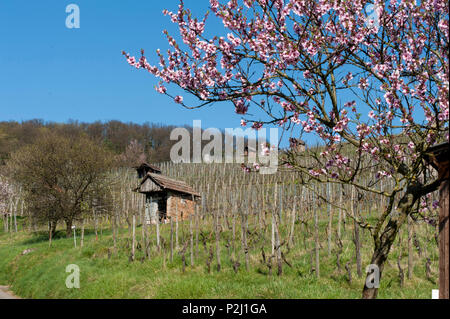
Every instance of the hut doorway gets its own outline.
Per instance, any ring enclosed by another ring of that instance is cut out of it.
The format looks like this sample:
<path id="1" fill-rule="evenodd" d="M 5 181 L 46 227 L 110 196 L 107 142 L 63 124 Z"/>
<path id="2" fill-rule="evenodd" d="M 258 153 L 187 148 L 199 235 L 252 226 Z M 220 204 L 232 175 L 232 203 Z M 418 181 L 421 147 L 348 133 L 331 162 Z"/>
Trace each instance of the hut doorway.
<path id="1" fill-rule="evenodd" d="M 159 222 L 164 221 L 167 215 L 167 199 L 165 195 L 156 197 L 148 195 L 146 196 L 145 211 L 145 219 L 147 224 L 154 224 L 158 221 Z"/>

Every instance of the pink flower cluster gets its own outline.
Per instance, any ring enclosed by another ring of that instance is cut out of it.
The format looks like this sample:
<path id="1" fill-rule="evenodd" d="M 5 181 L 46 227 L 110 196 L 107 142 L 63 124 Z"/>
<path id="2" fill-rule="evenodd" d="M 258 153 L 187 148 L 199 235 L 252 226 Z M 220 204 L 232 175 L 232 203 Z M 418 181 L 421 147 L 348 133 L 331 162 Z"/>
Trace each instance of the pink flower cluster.
<path id="1" fill-rule="evenodd" d="M 245 104 L 245 100 L 243 99 L 239 99 L 234 101 L 233 102 L 235 106 L 235 110 L 237 114 L 246 114 L 248 110 L 248 105 Z"/>
<path id="2" fill-rule="evenodd" d="M 156 89 L 159 93 L 167 94 L 166 83 L 175 84 L 201 101 L 202 105 L 219 101 L 230 101 L 234 103 L 236 113 L 250 118 L 241 119 L 242 126 L 252 123 L 252 129 L 259 129 L 267 123 L 298 126 L 306 133 L 316 134 L 328 148 L 328 153 L 323 156 L 325 168 L 311 171 L 311 175 L 324 174 L 336 178 L 347 176 L 353 170 L 343 160 L 337 144 L 344 141 L 350 143 L 358 153 L 367 154 L 376 160 L 394 166 L 421 159 L 420 153 L 436 142 L 448 137 L 449 105 L 449 76 L 448 45 L 449 7 L 445 0 L 407 1 L 356 0 L 352 1 L 318 0 L 272 1 L 260 0 L 226 1 L 210 0 L 211 14 L 221 22 L 225 29 L 222 36 L 207 38 L 205 34 L 207 15 L 202 19 L 197 19 L 181 0 L 177 12 L 163 11 L 179 29 L 179 41 L 164 31 L 170 47 L 165 56 L 158 50 L 157 66 L 149 64 L 142 50 L 140 59 L 123 53 L 129 65 L 147 71 L 161 80 Z M 254 121 L 248 112 L 250 105 L 262 110 L 268 119 Z M 374 5 L 374 15 L 368 15 L 367 5 Z M 183 103 L 182 96 L 175 96 L 175 103 Z M 424 136 L 423 141 L 414 141 L 415 136 Z M 394 136 L 407 142 L 393 142 Z"/>

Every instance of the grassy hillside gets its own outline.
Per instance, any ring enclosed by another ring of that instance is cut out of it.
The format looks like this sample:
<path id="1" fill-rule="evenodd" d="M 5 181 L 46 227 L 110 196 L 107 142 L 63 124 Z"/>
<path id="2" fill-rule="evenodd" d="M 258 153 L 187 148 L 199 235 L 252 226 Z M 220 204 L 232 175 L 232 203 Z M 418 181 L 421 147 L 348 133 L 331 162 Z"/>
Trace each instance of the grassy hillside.
<path id="1" fill-rule="evenodd" d="M 164 243 L 160 252 L 155 245 L 154 226 L 151 230 L 151 247 L 150 260 L 146 259 L 138 243 L 135 262 L 129 260 L 131 242 L 128 229 L 122 228 L 114 251 L 111 231 L 106 227 L 97 239 L 92 228 L 85 229 L 84 247 L 80 248 L 80 233 L 77 234 L 78 246 L 74 249 L 74 240 L 60 232 L 49 248 L 47 233 L 43 231 L 31 234 L 20 231 L 16 233 L 0 233 L 0 284 L 12 286 L 12 291 L 23 298 L 360 298 L 364 278 L 358 276 L 352 262 L 352 283 L 348 283 L 348 275 L 344 267 L 338 272 L 334 253 L 329 257 L 324 246 L 320 251 L 320 279 L 311 270 L 311 243 L 307 233 L 302 233 L 302 226 L 296 224 L 295 247 L 286 257 L 292 268 L 285 263 L 282 276 L 277 276 L 275 266 L 272 276 L 268 276 L 268 269 L 261 261 L 261 254 L 257 244 L 250 252 L 250 268 L 246 272 L 242 253 L 240 253 L 240 268 L 236 274 L 229 259 L 230 250 L 225 245 L 225 240 L 221 242 L 222 269 L 219 273 L 216 269 L 216 255 L 212 261 L 210 274 L 206 263 L 210 246 L 215 247 L 213 236 L 205 241 L 206 248 L 201 242 L 194 267 L 190 267 L 190 253 L 186 253 L 186 268 L 184 274 L 181 255 L 176 252 L 171 263 L 169 254 L 170 236 L 170 225 L 161 225 L 161 237 Z M 379 298 L 431 298 L 431 290 L 437 288 L 437 249 L 434 241 L 426 241 L 424 237 L 419 237 L 431 257 L 431 279 L 425 279 L 425 260 L 414 253 L 414 271 L 411 280 L 406 277 L 407 253 L 405 246 L 392 252 L 381 281 Z M 65 269 L 68 264 L 77 264 L 81 271 L 81 289 L 68 289 L 65 285 L 66 275 Z M 341 256 L 341 264 L 354 260 L 354 250 L 351 243 L 351 233 L 348 225 L 343 237 L 344 250 Z M 405 274 L 404 287 L 400 287 L 397 259 L 400 250 L 403 256 L 400 260 Z M 371 251 L 370 244 L 363 244 L 362 249 L 363 268 L 367 265 Z M 188 237 L 188 225 L 180 225 L 180 246 Z M 323 234 L 326 227 L 326 220 L 321 220 L 319 226 Z M 30 253 L 22 255 L 24 249 L 33 249 Z M 141 227 L 136 230 L 140 242 Z M 265 250 L 268 255 L 270 244 L 269 240 Z M 230 234 L 225 231 L 221 236 L 226 238 Z M 405 232 L 401 237 L 405 243 Z"/>
<path id="2" fill-rule="evenodd" d="M 271 175 L 243 173 L 238 164 L 177 164 L 165 163 L 160 166 L 164 174 L 176 179 L 184 180 L 202 195 L 191 226 L 189 219 L 179 223 L 178 242 L 170 224 L 160 224 L 160 247 L 157 246 L 156 224 L 143 230 L 143 196 L 131 191 L 138 181 L 135 171 L 128 169 L 113 172 L 115 182 L 112 189 L 114 201 L 111 210 L 94 215 L 89 212 L 84 217 L 86 227 L 84 245 L 80 247 L 80 221 L 76 221 L 78 242 L 75 249 L 73 238 L 65 238 L 64 225 L 60 223 L 58 235 L 49 248 L 47 229 L 36 227 L 29 218 L 24 200 L 14 207 L 19 232 L 15 232 L 13 219 L 9 219 L 10 226 L 5 228 L 0 219 L 0 285 L 10 285 L 17 295 L 27 298 L 360 298 L 364 280 L 365 269 L 369 265 L 373 249 L 373 243 L 369 231 L 353 222 L 351 215 L 356 214 L 366 223 L 374 225 L 387 200 L 370 192 L 353 197 L 351 188 L 346 185 L 321 184 L 311 185 L 315 192 L 298 183 L 298 173 L 286 169 Z M 431 298 L 431 289 L 437 289 L 438 265 L 437 226 L 418 218 L 403 226 L 393 245 L 381 279 L 379 298 Z M 81 273 L 81 289 L 66 289 L 66 267 L 69 263 L 79 265 Z M 272 255 L 273 229 L 278 229 L 281 247 L 277 258 L 277 251 Z M 131 261 L 133 217 L 137 223 L 135 243 L 135 260 Z M 393 187 L 392 180 L 385 180 L 379 187 L 386 190 Z M 357 177 L 366 184 L 375 178 L 373 174 Z M 117 221 L 119 234 L 114 245 L 113 220 Z M 430 204 L 436 193 L 429 198 L 430 207 L 429 216 L 437 216 Z M 281 260 L 282 274 L 278 275 L 277 259 Z M 143 248 L 148 242 L 149 259 Z M 174 246 L 173 257 L 171 261 L 171 242 Z M 23 255 L 25 249 L 33 249 L 30 253 Z M 182 251 L 185 245 L 184 265 Z M 221 270 L 216 269 L 220 260 Z M 191 265 L 191 253 L 194 257 Z"/>

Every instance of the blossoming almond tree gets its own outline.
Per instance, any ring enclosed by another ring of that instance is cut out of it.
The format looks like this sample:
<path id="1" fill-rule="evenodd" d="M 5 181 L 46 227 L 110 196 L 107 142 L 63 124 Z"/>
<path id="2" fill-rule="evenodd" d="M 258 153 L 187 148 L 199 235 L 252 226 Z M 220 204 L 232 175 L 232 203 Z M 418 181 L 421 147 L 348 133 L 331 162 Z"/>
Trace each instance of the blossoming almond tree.
<path id="1" fill-rule="evenodd" d="M 370 230 L 375 245 L 371 263 L 378 266 L 381 274 L 390 249 L 399 230 L 421 198 L 437 189 L 440 181 L 424 173 L 427 168 L 424 160 L 429 146 L 448 139 L 449 100 L 448 93 L 449 6 L 446 0 L 426 0 L 418 2 L 410 0 L 373 1 L 359 0 L 245 0 L 241 4 L 236 0 L 220 3 L 216 0 L 210 0 L 210 11 L 224 23 L 225 35 L 206 38 L 204 34 L 208 12 L 202 20 L 194 18 L 181 0 L 177 12 L 164 11 L 179 28 L 179 41 L 164 31 L 171 47 L 165 57 L 158 49 L 159 67 L 148 62 L 142 49 L 139 60 L 123 52 L 131 66 L 148 71 L 161 80 L 155 90 L 167 95 L 186 108 L 197 108 L 217 102 L 230 101 L 234 104 L 236 113 L 244 115 L 241 124 L 253 123 L 252 127 L 257 129 L 264 125 L 278 125 L 284 128 L 294 126 L 321 139 L 325 147 L 315 158 L 315 165 L 304 165 L 294 156 L 287 157 L 290 166 L 303 171 L 311 178 L 320 181 L 350 184 L 357 189 L 386 196 L 388 204 L 373 226 L 358 220 L 359 225 Z M 200 101 L 195 105 L 186 105 L 181 96 L 171 96 L 165 86 L 166 83 L 175 84 Z M 375 180 L 364 184 L 357 177 L 375 167 L 379 170 Z M 363 298 L 375 298 L 378 289 L 364 286 Z M 393 188 L 388 191 L 380 187 L 381 180 L 392 179 Z M 248 110 L 259 109 L 262 117 L 250 116 Z M 357 155 L 351 159 L 348 155 L 348 150 Z"/>

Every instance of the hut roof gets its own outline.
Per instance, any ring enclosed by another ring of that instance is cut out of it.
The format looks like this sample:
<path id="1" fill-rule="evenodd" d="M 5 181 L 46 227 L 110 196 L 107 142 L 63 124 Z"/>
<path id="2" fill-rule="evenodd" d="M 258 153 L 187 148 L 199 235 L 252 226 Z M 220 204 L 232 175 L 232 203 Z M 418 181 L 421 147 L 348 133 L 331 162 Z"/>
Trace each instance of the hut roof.
<path id="1" fill-rule="evenodd" d="M 245 146 L 244 149 L 244 151 L 257 152 L 257 149 L 251 146 Z"/>
<path id="2" fill-rule="evenodd" d="M 143 179 L 140 184 L 140 186 L 135 190 L 140 191 L 141 186 L 147 179 L 151 179 L 156 185 L 163 189 L 175 191 L 186 194 L 188 194 L 200 197 L 201 195 L 183 181 L 175 180 L 163 175 L 159 174 L 152 173 L 148 173 Z"/>
<path id="3" fill-rule="evenodd" d="M 289 139 L 291 143 L 293 143 L 297 145 L 306 145 L 305 141 L 301 140 L 303 139 L 297 138 L 291 138 Z"/>
<path id="4" fill-rule="evenodd" d="M 432 146 L 428 148 L 425 155 L 425 159 L 436 169 L 438 169 L 439 163 L 447 160 L 448 162 L 448 157 L 450 150 L 450 144 L 449 142 L 445 142 L 443 143 L 437 144 Z"/>
<path id="5" fill-rule="evenodd" d="M 445 142 L 443 143 L 437 144 L 430 147 L 429 147 L 427 151 L 431 153 L 436 154 L 436 155 L 445 152 L 449 152 L 450 147 L 450 143 L 449 142 Z"/>
<path id="6" fill-rule="evenodd" d="M 133 167 L 138 170 L 141 169 L 149 168 L 152 171 L 156 172 L 161 173 L 161 169 L 158 167 L 154 165 L 144 162 L 138 166 Z"/>

